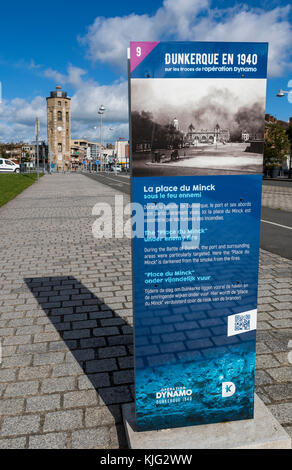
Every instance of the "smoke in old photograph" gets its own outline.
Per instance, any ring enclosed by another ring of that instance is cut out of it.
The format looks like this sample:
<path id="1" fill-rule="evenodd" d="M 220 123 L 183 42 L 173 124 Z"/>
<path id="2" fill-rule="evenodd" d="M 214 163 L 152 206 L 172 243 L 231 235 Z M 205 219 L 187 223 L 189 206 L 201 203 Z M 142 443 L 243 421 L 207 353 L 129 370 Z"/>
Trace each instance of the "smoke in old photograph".
<path id="1" fill-rule="evenodd" d="M 133 176 L 213 175 L 228 174 L 254 174 L 262 172 L 266 81 L 257 79 L 134 79 L 131 84 L 133 164 L 132 164 Z"/>

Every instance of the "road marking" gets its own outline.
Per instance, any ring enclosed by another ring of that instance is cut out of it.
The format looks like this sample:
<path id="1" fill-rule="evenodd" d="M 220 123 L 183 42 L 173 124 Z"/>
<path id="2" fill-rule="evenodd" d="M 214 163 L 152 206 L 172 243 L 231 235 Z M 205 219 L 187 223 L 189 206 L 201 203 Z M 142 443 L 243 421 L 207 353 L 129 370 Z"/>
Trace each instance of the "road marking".
<path id="1" fill-rule="evenodd" d="M 287 226 L 283 225 L 268 221 L 261 219 L 261 223 L 262 222 L 270 224 L 284 228 L 292 230 L 292 227 Z"/>
<path id="2" fill-rule="evenodd" d="M 126 184 L 130 185 L 130 183 L 126 182 L 122 181 L 124 182 L 120 182 L 116 179 L 105 176 L 103 177 L 105 178 L 113 181 L 117 184 L 122 184 L 120 185 Z"/>

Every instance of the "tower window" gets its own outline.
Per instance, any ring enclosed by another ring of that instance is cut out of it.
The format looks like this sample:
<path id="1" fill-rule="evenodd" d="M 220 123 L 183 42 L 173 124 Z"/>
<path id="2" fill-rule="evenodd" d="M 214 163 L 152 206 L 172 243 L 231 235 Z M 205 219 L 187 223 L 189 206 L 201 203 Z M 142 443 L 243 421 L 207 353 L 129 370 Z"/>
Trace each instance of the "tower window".
<path id="1" fill-rule="evenodd" d="M 61 101 L 58 101 L 58 106 L 61 106 Z"/>
<path id="2" fill-rule="evenodd" d="M 59 153 L 62 152 L 62 143 L 58 143 L 58 151 Z"/>
<path id="3" fill-rule="evenodd" d="M 58 121 L 62 121 L 62 112 L 60 111 L 58 111 L 57 116 Z"/>

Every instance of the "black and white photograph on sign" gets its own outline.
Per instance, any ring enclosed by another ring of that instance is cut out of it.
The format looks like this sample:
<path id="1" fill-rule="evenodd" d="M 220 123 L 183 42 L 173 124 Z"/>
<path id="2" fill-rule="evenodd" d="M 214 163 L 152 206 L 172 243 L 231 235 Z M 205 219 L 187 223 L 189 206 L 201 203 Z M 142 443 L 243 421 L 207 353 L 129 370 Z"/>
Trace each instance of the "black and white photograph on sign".
<path id="1" fill-rule="evenodd" d="M 132 176 L 165 176 L 239 174 L 262 174 L 263 155 L 266 79 L 133 79 L 131 83 L 132 159 Z"/>

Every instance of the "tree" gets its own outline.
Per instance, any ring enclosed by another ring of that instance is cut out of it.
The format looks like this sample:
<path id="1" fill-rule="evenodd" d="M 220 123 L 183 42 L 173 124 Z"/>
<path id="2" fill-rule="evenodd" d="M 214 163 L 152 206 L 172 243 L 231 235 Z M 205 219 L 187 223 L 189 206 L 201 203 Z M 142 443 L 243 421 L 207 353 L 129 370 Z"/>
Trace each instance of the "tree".
<path id="1" fill-rule="evenodd" d="M 288 136 L 286 132 L 278 122 L 274 123 L 267 123 L 265 129 L 264 159 L 264 165 L 265 169 L 276 167 L 281 167 L 290 149 L 290 142 Z"/>

